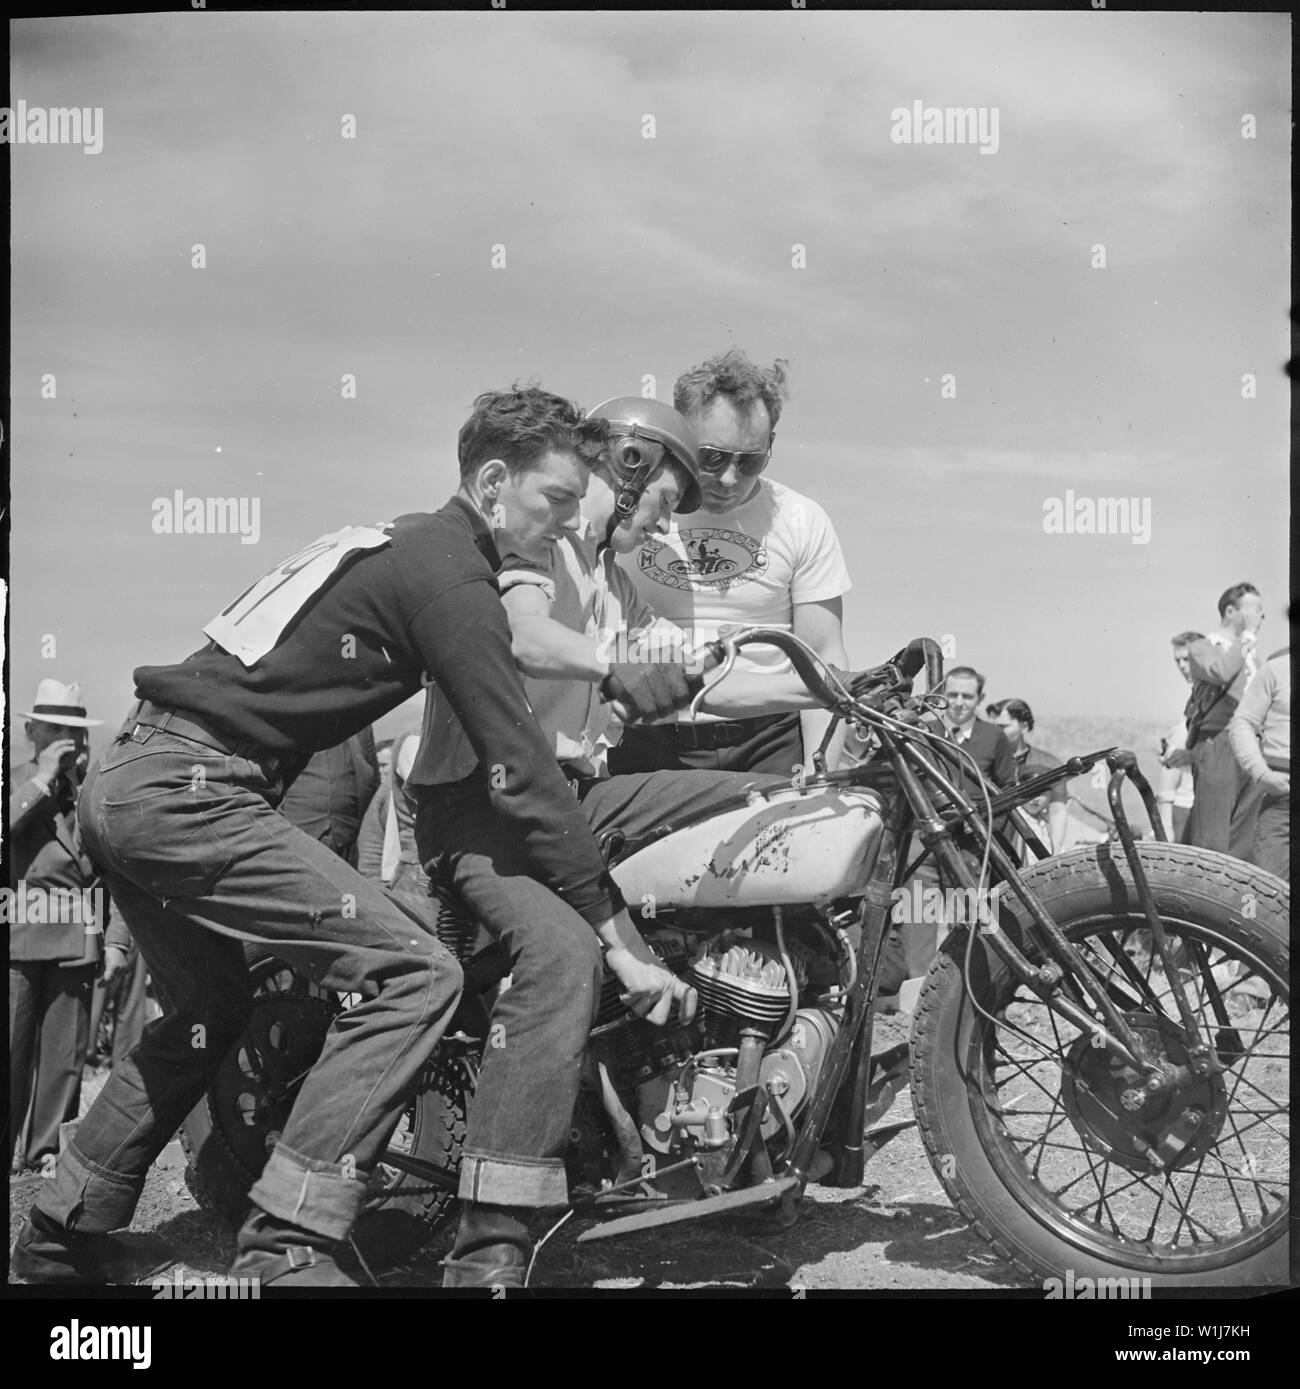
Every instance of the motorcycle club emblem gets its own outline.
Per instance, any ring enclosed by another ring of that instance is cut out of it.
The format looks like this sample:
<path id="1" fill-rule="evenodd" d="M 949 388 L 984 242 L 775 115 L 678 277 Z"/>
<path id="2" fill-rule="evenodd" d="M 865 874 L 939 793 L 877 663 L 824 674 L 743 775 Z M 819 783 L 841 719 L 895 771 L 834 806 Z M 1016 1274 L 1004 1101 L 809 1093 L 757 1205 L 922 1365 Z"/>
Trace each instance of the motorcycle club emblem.
<path id="1" fill-rule="evenodd" d="M 670 588 L 699 591 L 707 589 L 722 591 L 750 581 L 766 570 L 768 563 L 767 551 L 751 536 L 733 530 L 716 528 L 692 528 L 682 530 L 666 541 L 658 539 L 647 542 L 639 552 L 639 569 L 654 581 Z"/>

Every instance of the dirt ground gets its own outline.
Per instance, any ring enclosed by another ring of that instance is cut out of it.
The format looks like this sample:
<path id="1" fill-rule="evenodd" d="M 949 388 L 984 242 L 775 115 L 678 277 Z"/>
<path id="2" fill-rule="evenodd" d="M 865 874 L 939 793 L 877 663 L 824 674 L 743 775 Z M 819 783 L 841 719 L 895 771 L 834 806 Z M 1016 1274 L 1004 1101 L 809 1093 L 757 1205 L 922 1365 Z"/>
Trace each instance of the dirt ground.
<path id="1" fill-rule="evenodd" d="M 540 1288 L 678 1289 L 803 1287 L 809 1290 L 864 1289 L 991 1289 L 1026 1286 L 966 1225 L 948 1202 L 928 1163 L 905 1090 L 875 1130 L 897 1130 L 868 1162 L 864 1186 L 853 1191 L 812 1185 L 794 1227 L 777 1233 L 740 1232 L 735 1226 L 708 1220 L 594 1243 L 577 1244 L 577 1235 L 597 1222 L 570 1218 L 540 1248 L 529 1286 Z M 161 1234 L 177 1248 L 185 1274 L 224 1274 L 234 1253 L 232 1232 L 218 1216 L 199 1207 L 187 1186 L 180 1144 L 172 1143 L 150 1173 L 132 1228 Z M 406 1264 L 375 1272 L 380 1287 L 438 1288 L 441 1283 L 440 1261 L 449 1251 L 452 1231 L 448 1227 Z M 38 1175 L 11 1178 L 10 1239 L 14 1237 L 42 1182 Z M 906 1029 L 896 1017 L 878 1019 L 872 1049 L 880 1052 L 906 1038 Z M 88 1079 L 83 1104 L 88 1104 L 103 1078 Z"/>

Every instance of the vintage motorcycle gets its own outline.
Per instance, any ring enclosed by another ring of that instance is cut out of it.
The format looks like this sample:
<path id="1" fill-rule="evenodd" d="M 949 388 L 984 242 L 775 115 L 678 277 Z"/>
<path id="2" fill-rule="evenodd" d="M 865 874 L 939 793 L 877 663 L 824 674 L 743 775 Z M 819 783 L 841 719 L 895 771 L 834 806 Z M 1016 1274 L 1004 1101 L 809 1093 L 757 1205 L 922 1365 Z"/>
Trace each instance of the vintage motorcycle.
<path id="1" fill-rule="evenodd" d="M 866 751 L 858 767 L 827 773 L 823 751 L 785 788 L 752 791 L 700 822 L 665 823 L 640 843 L 612 838 L 602 846 L 644 936 L 665 963 L 695 986 L 701 1005 L 693 1023 L 660 1028 L 630 1014 L 608 976 L 592 1035 L 567 1158 L 573 1208 L 598 1220 L 579 1237 L 590 1241 L 717 1215 L 792 1223 L 809 1180 L 858 1187 L 872 1144 L 863 1133 L 891 1102 L 890 1056 L 871 1059 L 872 1011 L 885 942 L 921 864 L 932 861 L 944 900 L 966 903 L 929 970 L 917 1005 L 910 1047 L 911 1100 L 930 1162 L 955 1207 L 1024 1279 L 1143 1277 L 1164 1287 L 1271 1286 L 1288 1282 L 1289 888 L 1282 880 L 1230 857 L 1165 842 L 1151 789 L 1131 752 L 1107 748 L 1004 791 L 994 790 L 938 727 L 942 663 L 936 643 L 922 638 L 847 686 L 800 641 L 782 629 L 745 628 L 722 640 L 720 681 L 749 642 L 780 646 L 821 704 L 852 723 Z M 466 1109 L 488 1033 L 488 1003 L 510 966 L 497 945 L 475 950 L 478 926 L 454 899 L 440 898 L 438 931 L 465 966 L 465 995 L 378 1169 L 354 1240 L 365 1261 L 391 1261 L 408 1253 L 452 1212 Z M 334 1017 L 345 1005 L 274 959 L 253 963 L 258 1002 L 246 1033 L 184 1129 L 195 1186 L 235 1220 Z M 1051 857 L 1019 806 L 1104 762 L 1116 839 Z M 1151 821 L 1151 838 L 1136 839 L 1120 794 L 1131 780 Z M 1018 870 L 1014 835 L 1041 860 Z"/>

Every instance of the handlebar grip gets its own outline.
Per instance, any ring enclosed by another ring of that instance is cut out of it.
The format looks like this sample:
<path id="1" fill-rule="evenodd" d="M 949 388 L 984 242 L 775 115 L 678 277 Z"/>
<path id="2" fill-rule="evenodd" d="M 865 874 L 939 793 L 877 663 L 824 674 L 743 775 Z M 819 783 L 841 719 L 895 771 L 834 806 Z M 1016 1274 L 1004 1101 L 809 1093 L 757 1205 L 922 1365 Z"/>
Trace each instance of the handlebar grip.
<path id="1" fill-rule="evenodd" d="M 914 639 L 893 658 L 892 663 L 898 667 L 906 680 L 911 681 L 924 669 L 926 675 L 926 691 L 935 689 L 943 680 L 943 660 L 941 648 L 932 638 L 919 637 Z"/>
<path id="2" fill-rule="evenodd" d="M 716 668 L 726 659 L 726 649 L 721 641 L 715 640 L 707 642 L 696 653 L 700 661 L 702 671 L 706 671 Z"/>

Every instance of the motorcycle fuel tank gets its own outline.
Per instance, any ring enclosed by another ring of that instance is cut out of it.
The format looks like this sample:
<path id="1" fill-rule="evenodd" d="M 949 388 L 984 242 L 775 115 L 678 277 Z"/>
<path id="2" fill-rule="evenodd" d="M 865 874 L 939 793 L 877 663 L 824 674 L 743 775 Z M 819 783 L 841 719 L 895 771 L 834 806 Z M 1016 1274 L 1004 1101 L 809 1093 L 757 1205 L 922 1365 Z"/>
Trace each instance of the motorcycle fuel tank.
<path id="1" fill-rule="evenodd" d="M 858 894 L 864 890 L 869 850 L 882 828 L 879 799 L 865 788 L 810 788 L 786 790 L 760 798 L 674 832 L 643 847 L 613 868 L 612 875 L 631 904 L 649 895 L 657 906 L 687 908 L 746 907 L 805 903 Z"/>

